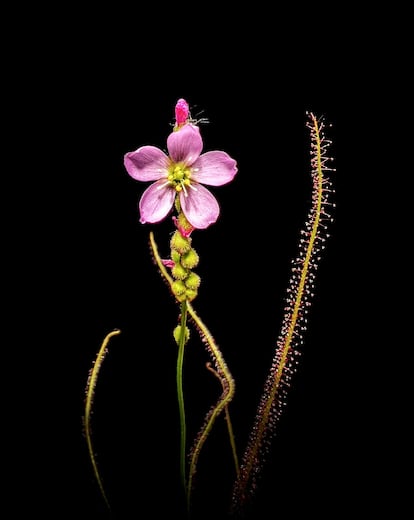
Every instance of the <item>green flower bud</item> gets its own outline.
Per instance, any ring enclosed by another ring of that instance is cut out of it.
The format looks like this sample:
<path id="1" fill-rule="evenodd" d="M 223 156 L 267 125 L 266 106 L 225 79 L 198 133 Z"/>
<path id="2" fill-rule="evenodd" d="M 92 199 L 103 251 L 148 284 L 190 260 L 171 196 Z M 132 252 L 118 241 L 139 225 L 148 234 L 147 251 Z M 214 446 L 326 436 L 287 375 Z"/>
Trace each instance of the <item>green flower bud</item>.
<path id="1" fill-rule="evenodd" d="M 180 337 L 182 328 L 181 325 L 177 325 L 173 332 L 173 336 L 178 346 L 179 345 Z M 184 344 L 188 342 L 190 336 L 190 332 L 188 327 L 185 327 L 184 336 Z"/>
<path id="2" fill-rule="evenodd" d="M 183 267 L 180 263 L 176 263 L 172 269 L 171 274 L 172 272 L 172 276 L 176 279 L 183 280 L 187 277 L 188 273 L 188 270 Z"/>
<path id="3" fill-rule="evenodd" d="M 175 231 L 171 239 L 170 245 L 172 249 L 176 251 L 181 254 L 188 252 L 191 248 L 191 240 L 188 238 L 184 237 L 177 231 Z"/>
<path id="4" fill-rule="evenodd" d="M 193 229 L 191 225 L 188 221 L 185 216 L 181 211 L 178 216 L 178 223 L 181 228 L 187 232 L 191 231 Z"/>
<path id="5" fill-rule="evenodd" d="M 186 291 L 185 295 L 187 300 L 191 302 L 193 300 L 194 300 L 198 293 L 198 291 L 194 289 L 187 288 Z"/>
<path id="6" fill-rule="evenodd" d="M 186 268 L 191 269 L 192 269 L 197 266 L 197 265 L 199 261 L 199 257 L 195 250 L 191 248 L 188 252 L 184 253 L 181 258 L 181 265 Z"/>
<path id="7" fill-rule="evenodd" d="M 200 276 L 193 272 L 191 272 L 185 281 L 185 286 L 189 289 L 197 290 L 200 285 L 201 280 Z"/>
<path id="8" fill-rule="evenodd" d="M 185 295 L 186 289 L 186 287 L 183 281 L 179 280 L 175 280 L 171 285 L 171 288 L 173 293 L 177 298 L 180 296 Z M 179 300 L 182 301 L 184 300 Z"/>
<path id="9" fill-rule="evenodd" d="M 181 258 L 180 252 L 173 250 L 171 252 L 171 258 L 174 263 L 179 263 Z"/>

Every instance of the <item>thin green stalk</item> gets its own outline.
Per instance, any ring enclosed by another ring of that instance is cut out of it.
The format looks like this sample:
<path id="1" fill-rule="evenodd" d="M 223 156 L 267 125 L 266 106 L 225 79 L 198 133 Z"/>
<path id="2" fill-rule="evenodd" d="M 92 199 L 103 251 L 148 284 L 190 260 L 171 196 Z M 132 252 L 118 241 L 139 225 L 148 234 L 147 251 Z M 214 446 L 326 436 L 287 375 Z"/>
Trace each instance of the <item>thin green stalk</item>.
<path id="1" fill-rule="evenodd" d="M 225 416 L 228 430 L 231 447 L 237 476 L 238 478 L 240 471 L 240 469 L 235 440 L 232 424 L 228 407 L 227 405 L 225 408 Z"/>
<path id="2" fill-rule="evenodd" d="M 186 482 L 186 426 L 185 411 L 183 387 L 183 370 L 184 350 L 186 339 L 187 303 L 185 299 L 181 304 L 181 327 L 178 346 L 177 367 L 176 374 L 178 403 L 179 407 L 180 427 L 180 471 L 184 492 L 186 492 L 187 483 Z"/>

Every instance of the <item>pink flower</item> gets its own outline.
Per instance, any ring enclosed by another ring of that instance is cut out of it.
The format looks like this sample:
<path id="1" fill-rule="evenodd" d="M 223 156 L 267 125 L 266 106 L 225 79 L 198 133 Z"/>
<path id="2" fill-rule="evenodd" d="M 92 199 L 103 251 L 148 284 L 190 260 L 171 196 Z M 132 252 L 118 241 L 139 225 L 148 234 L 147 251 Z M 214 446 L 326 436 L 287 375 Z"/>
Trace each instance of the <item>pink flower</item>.
<path id="1" fill-rule="evenodd" d="M 178 195 L 181 208 L 188 221 L 194 228 L 203 229 L 217 221 L 220 211 L 217 199 L 202 185 L 219 186 L 226 184 L 232 180 L 237 172 L 237 163 L 225 151 L 211 151 L 201 154 L 203 143 L 198 127 L 191 124 L 185 124 L 169 135 L 167 141 L 168 155 L 158 148 L 153 146 L 142 146 L 135 151 L 126 153 L 124 159 L 124 165 L 129 175 L 137 181 L 155 181 L 144 192 L 139 202 L 140 218 L 140 223 L 156 223 L 164 219 L 173 207 L 176 195 Z"/>

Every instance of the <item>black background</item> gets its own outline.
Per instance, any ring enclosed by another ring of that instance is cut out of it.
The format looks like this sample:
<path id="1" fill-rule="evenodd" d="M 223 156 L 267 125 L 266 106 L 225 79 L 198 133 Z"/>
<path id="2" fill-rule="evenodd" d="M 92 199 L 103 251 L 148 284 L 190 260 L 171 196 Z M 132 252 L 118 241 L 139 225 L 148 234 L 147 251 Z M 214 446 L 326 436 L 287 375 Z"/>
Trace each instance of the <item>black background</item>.
<path id="1" fill-rule="evenodd" d="M 189 13 L 157 17 L 101 10 L 93 13 L 77 12 L 48 13 L 49 23 L 31 24 L 28 12 L 18 34 L 25 34 L 23 50 L 8 54 L 6 109 L 12 114 L 7 134 L 11 137 L 9 178 L 17 183 L 6 233 L 10 238 L 11 265 L 5 276 L 12 291 L 6 302 L 11 324 L 11 370 L 4 369 L 13 418 L 7 422 L 12 444 L 8 480 L 16 513 L 28 510 L 55 517 L 110 518 L 93 476 L 82 427 L 87 376 L 105 334 L 118 327 L 122 333 L 112 340 L 97 383 L 92 424 L 96 455 L 115 518 L 183 518 L 179 479 L 179 429 L 175 382 L 176 348 L 171 336 L 179 311 L 151 260 L 147 235 L 153 230 L 162 255 L 166 257 L 172 225 L 170 218 L 155 226 L 140 225 L 137 204 L 146 186 L 129 178 L 123 166 L 123 154 L 148 143 L 164 149 L 173 124 L 175 103 L 181 96 L 189 102 L 193 116 L 208 119 L 201 127 L 205 151 L 223 149 L 238 161 L 239 172 L 232 183 L 212 189 L 222 209 L 217 224 L 193 234 L 193 245 L 199 254 L 202 283 L 194 307 L 217 340 L 238 387 L 231 411 L 238 449 L 242 453 L 279 334 L 291 261 L 298 253 L 297 242 L 309 210 L 311 192 L 309 131 L 306 127 L 309 110 L 326 121 L 335 171 L 331 176 L 336 206 L 316 278 L 316 288 L 299 367 L 259 482 L 251 516 L 294 518 L 301 512 L 326 518 L 393 507 L 402 502 L 391 500 L 385 463 L 394 461 L 378 445 L 388 408 L 378 344 L 373 338 L 373 309 L 380 294 L 372 261 L 381 227 L 371 205 L 377 194 L 379 168 L 390 144 L 383 119 L 391 120 L 396 101 L 383 96 L 382 83 L 391 76 L 398 78 L 403 70 L 386 52 L 381 34 L 366 38 L 363 25 L 353 21 L 353 38 L 339 33 L 337 17 L 324 27 L 280 18 L 273 24 L 263 12 L 244 24 L 205 13 L 194 24 Z M 223 419 L 219 419 L 201 454 L 194 498 L 194 519 L 226 517 L 234 471 Z M 193 438 L 221 389 L 205 368 L 207 354 L 195 331 L 186 350 L 184 375 L 189 441 Z M 293 32 L 281 35 L 285 20 Z"/>

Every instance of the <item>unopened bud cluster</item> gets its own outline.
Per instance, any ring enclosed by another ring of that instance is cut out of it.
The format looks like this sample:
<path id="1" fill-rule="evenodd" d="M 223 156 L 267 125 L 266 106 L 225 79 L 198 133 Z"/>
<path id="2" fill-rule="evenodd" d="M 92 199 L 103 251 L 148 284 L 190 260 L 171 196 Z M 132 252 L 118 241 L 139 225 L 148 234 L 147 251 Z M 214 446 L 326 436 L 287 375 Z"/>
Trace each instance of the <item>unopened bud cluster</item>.
<path id="1" fill-rule="evenodd" d="M 191 227 L 181 212 L 177 219 L 177 229 L 174 233 L 170 241 L 171 253 L 171 259 L 174 265 L 171 269 L 171 273 L 174 280 L 171 286 L 173 292 L 176 298 L 179 302 L 186 301 L 192 301 L 197 295 L 199 286 L 201 281 L 199 276 L 191 270 L 198 265 L 199 259 L 198 255 L 191 245 L 192 238 L 189 236 Z"/>

